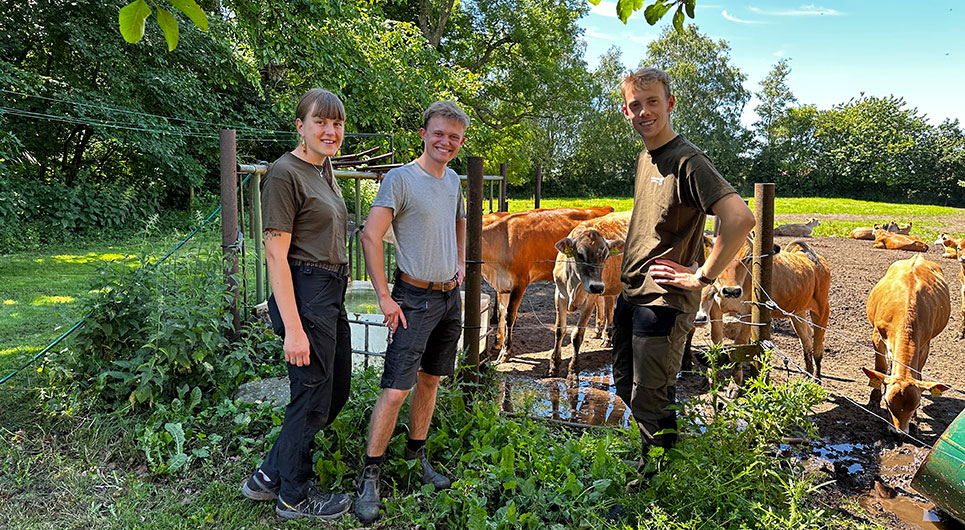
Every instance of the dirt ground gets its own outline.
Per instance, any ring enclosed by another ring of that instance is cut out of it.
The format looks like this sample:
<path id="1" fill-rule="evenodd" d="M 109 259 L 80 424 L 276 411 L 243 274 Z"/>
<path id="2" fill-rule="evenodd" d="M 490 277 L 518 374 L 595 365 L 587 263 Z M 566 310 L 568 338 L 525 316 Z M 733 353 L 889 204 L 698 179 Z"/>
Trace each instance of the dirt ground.
<path id="1" fill-rule="evenodd" d="M 872 249 L 872 242 L 833 237 L 816 237 L 808 240 L 813 249 L 827 259 L 832 273 L 830 295 L 831 314 L 823 364 L 824 386 L 832 396 L 816 409 L 813 416 L 824 442 L 811 444 L 811 463 L 835 478 L 838 494 L 826 494 L 821 502 L 837 508 L 843 499 L 854 499 L 875 515 L 877 522 L 891 528 L 922 528 L 899 519 L 888 491 L 913 501 L 925 501 L 910 488 L 910 480 L 928 451 L 921 449 L 932 446 L 965 405 L 965 374 L 962 351 L 965 341 L 957 341 L 962 324 L 962 299 L 958 262 L 941 257 L 941 248 L 930 244 L 926 257 L 942 266 L 951 295 L 952 314 L 946 329 L 932 341 L 930 354 L 923 371 L 927 378 L 951 385 L 954 389 L 938 397 L 924 395 L 918 412 L 917 431 L 913 430 L 914 439 L 891 433 L 884 407 L 876 415 L 863 408 L 870 396 L 869 380 L 861 371 L 862 366 L 873 368 L 875 354 L 871 346 L 871 330 L 865 306 L 869 292 L 894 261 L 914 256 L 914 252 Z M 514 333 L 513 358 L 497 368 L 508 375 L 530 377 L 547 383 L 548 360 L 553 347 L 554 325 L 553 285 L 548 282 L 536 282 L 528 288 L 521 306 Z M 610 351 L 588 331 L 581 356 L 581 380 L 609 372 Z M 796 336 L 787 320 L 777 320 L 771 336 L 777 348 L 803 367 L 803 352 Z M 682 377 L 677 394 L 682 400 L 704 391 L 707 384 L 697 376 Z M 782 357 L 775 356 L 775 381 L 788 377 Z M 705 349 L 710 343 L 708 330 L 697 332 L 693 345 Z M 563 351 L 564 365 L 573 353 L 567 337 Z M 923 525 L 928 528 L 960 528 L 957 523 L 944 521 L 938 526 Z M 777 237 L 776 242 L 784 245 L 793 239 Z M 791 366 L 790 377 L 804 377 Z M 575 324 L 575 314 L 568 321 Z"/>

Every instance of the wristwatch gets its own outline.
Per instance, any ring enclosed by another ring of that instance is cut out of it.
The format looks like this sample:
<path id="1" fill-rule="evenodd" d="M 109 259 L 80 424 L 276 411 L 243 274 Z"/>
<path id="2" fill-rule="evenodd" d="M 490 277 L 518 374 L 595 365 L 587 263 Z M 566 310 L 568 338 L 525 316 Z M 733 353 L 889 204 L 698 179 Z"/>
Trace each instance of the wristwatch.
<path id="1" fill-rule="evenodd" d="M 696 273 L 699 281 L 703 284 L 708 285 L 712 285 L 715 281 L 715 279 L 709 278 L 705 275 L 703 267 L 700 267 Z"/>

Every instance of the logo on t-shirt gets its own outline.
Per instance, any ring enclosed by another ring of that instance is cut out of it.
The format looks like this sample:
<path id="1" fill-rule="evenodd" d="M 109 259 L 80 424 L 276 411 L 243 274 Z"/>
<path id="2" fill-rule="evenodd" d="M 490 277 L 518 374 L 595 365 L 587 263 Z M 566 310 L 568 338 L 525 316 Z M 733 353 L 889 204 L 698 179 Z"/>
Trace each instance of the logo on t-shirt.
<path id="1" fill-rule="evenodd" d="M 651 176 L 651 181 L 652 183 L 656 183 L 658 186 L 662 186 L 666 177 L 660 176 Z"/>

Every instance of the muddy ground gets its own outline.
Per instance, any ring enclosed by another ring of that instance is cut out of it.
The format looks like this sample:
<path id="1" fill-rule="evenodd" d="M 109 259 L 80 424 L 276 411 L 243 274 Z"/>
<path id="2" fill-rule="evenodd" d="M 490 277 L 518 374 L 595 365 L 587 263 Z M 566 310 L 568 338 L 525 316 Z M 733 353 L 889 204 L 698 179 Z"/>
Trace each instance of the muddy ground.
<path id="1" fill-rule="evenodd" d="M 932 446 L 965 405 L 965 372 L 963 364 L 965 341 L 957 341 L 962 326 L 960 268 L 955 260 L 941 258 L 941 248 L 931 244 L 926 257 L 942 266 L 951 294 L 952 314 L 946 329 L 931 343 L 931 351 L 923 372 L 927 377 L 951 385 L 954 389 L 939 397 L 923 396 L 913 439 L 890 433 L 886 410 L 879 409 L 876 415 L 861 407 L 869 401 L 869 380 L 861 371 L 862 366 L 873 368 L 875 354 L 871 346 L 871 327 L 867 319 L 865 305 L 870 290 L 894 261 L 914 256 L 914 252 L 872 249 L 872 242 L 833 237 L 812 237 L 808 243 L 828 261 L 832 274 L 830 294 L 831 313 L 823 364 L 824 385 L 832 397 L 814 410 L 813 418 L 824 442 L 812 445 L 813 464 L 836 480 L 835 491 L 820 496 L 821 503 L 838 508 L 844 499 L 858 500 L 878 523 L 890 528 L 959 528 L 953 522 L 938 526 L 910 524 L 896 515 L 895 499 L 887 499 L 893 491 L 901 499 L 924 501 L 910 488 L 910 480 L 928 451 L 920 448 Z M 553 286 L 548 282 L 537 282 L 529 287 L 522 303 L 514 332 L 513 359 L 497 368 L 511 377 L 534 378 L 548 387 L 563 388 L 561 380 L 545 379 L 554 336 Z M 581 356 L 581 380 L 594 393 L 606 392 L 611 352 L 588 331 Z M 803 353 L 797 338 L 787 320 L 778 320 L 771 335 L 777 348 L 803 367 Z M 683 377 L 678 394 L 682 400 L 705 391 L 706 385 L 698 376 Z M 707 329 L 697 332 L 693 345 L 704 349 L 711 343 Z M 787 377 L 782 357 L 776 355 L 774 377 L 779 381 Z M 627 417 L 621 403 L 610 399 L 609 416 Z M 567 337 L 562 360 L 568 364 L 572 351 Z M 922 515 L 917 507 L 911 506 L 912 520 Z M 790 377 L 804 377 L 791 367 Z M 574 420 L 594 414 L 571 414 Z M 778 238 L 775 242 L 785 244 L 793 238 Z M 575 324 L 575 314 L 568 320 Z"/>

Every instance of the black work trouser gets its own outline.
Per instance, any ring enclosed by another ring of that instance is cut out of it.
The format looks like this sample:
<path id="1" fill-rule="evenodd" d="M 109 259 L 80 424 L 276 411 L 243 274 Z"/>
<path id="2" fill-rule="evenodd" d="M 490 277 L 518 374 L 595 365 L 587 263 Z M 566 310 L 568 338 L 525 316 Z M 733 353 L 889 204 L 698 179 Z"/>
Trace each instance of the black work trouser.
<path id="1" fill-rule="evenodd" d="M 316 433 L 331 423 L 345 404 L 349 396 L 352 366 L 351 351 L 351 333 L 344 306 L 347 278 L 329 271 L 309 266 L 292 266 L 291 270 L 294 292 L 299 315 L 310 344 L 311 360 L 307 366 L 297 366 L 288 362 L 291 397 L 286 409 L 281 432 L 262 464 L 261 468 L 272 480 L 281 479 L 280 495 L 287 502 L 294 505 L 305 497 L 310 480 L 315 476 L 312 464 L 312 447 Z M 269 300 L 269 314 L 276 333 L 284 338 L 284 327 L 273 295 Z"/>
<path id="2" fill-rule="evenodd" d="M 688 334 L 693 325 L 693 315 L 687 315 L 673 308 L 658 306 L 637 306 L 626 301 L 620 296 L 617 300 L 614 316 L 613 374 L 617 395 L 628 405 L 640 431 L 645 450 L 650 445 L 659 445 L 668 448 L 676 442 L 676 434 L 655 436 L 657 432 L 666 429 L 676 429 L 676 411 L 667 408 L 675 404 L 675 382 L 681 365 L 684 346 Z"/>

